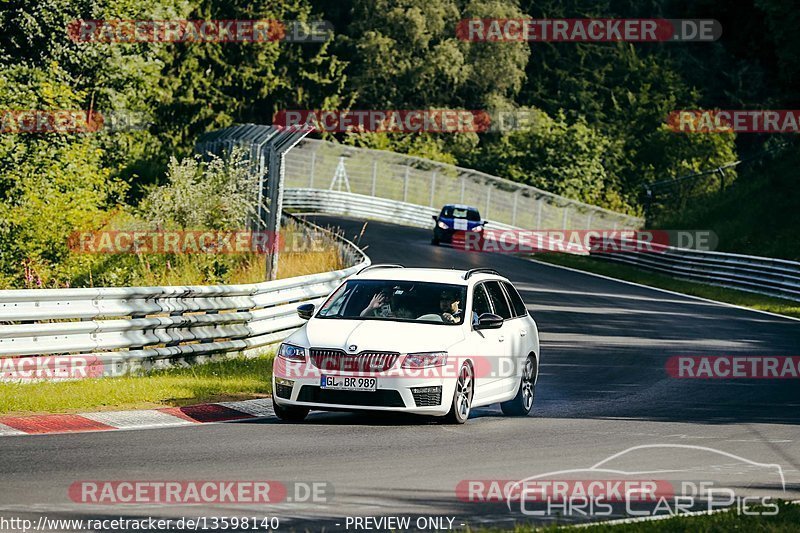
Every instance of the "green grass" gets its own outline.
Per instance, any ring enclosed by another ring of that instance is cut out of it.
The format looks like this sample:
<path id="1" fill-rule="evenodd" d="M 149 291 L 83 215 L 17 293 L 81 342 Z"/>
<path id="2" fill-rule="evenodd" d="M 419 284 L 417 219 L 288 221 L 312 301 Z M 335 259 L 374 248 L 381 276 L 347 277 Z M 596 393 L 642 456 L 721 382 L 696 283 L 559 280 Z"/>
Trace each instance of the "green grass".
<path id="1" fill-rule="evenodd" d="M 752 516 L 736 514 L 735 510 L 707 515 L 689 516 L 679 516 L 663 519 L 625 524 L 607 525 L 600 524 L 586 528 L 553 525 L 542 527 L 519 525 L 512 530 L 506 529 L 477 529 L 483 533 L 498 531 L 512 531 L 516 533 L 526 533 L 536 531 L 584 531 L 588 533 L 654 533 L 719 533 L 733 531 L 760 533 L 779 533 L 800 531 L 800 505 L 779 501 L 779 513 L 773 516 Z"/>
<path id="2" fill-rule="evenodd" d="M 800 303 L 736 290 L 719 287 L 673 278 L 669 276 L 641 269 L 628 265 L 610 262 L 588 257 L 567 254 L 546 253 L 535 255 L 535 259 L 545 262 L 569 267 L 632 282 L 723 302 L 794 317 L 800 318 Z"/>
<path id="3" fill-rule="evenodd" d="M 238 400 L 268 396 L 271 392 L 272 354 L 251 358 L 241 357 L 203 364 L 154 371 L 146 376 L 130 376 L 57 382 L 13 383 L 0 383 L 0 414 L 62 413 L 116 409 L 135 409 L 186 405 L 209 402 Z"/>

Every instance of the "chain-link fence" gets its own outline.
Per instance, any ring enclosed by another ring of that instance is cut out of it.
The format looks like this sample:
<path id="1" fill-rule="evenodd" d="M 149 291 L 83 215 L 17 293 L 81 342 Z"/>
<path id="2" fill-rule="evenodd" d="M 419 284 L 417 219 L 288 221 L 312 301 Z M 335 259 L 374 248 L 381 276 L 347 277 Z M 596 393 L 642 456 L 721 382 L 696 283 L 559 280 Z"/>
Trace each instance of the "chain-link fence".
<path id="1" fill-rule="evenodd" d="M 483 218 L 527 229 L 607 229 L 640 228 L 644 223 L 643 219 L 572 200 L 535 188 L 472 170 L 391 152 L 353 147 L 319 140 L 306 139 L 286 155 L 285 187 L 327 189 L 373 196 L 436 208 L 448 203 L 471 204 L 479 209 Z"/>
<path id="2" fill-rule="evenodd" d="M 195 151 L 202 155 L 212 154 L 225 158 L 235 149 L 243 150 L 248 160 L 254 188 L 254 202 L 257 207 L 257 216 L 247 222 L 252 231 L 267 231 L 277 236 L 280 227 L 285 159 L 286 154 L 308 133 L 308 129 L 289 130 L 273 126 L 244 124 L 210 132 L 202 136 L 196 144 Z M 276 279 L 278 258 L 277 241 L 274 239 L 275 247 L 268 256 L 266 268 L 266 280 Z"/>

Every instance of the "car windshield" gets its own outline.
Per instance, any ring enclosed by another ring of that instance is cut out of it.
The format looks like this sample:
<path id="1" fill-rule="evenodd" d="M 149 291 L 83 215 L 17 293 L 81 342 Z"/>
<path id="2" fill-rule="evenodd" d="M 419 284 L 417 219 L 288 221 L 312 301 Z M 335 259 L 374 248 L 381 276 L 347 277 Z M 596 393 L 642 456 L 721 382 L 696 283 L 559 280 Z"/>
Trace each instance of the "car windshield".
<path id="1" fill-rule="evenodd" d="M 466 287 L 458 285 L 409 281 L 375 280 L 350 280 L 340 287 L 321 307 L 316 317 L 334 319 L 358 319 L 429 323 L 434 324 L 457 325 L 463 323 L 466 298 Z"/>
<path id="2" fill-rule="evenodd" d="M 454 207 L 455 206 L 445 206 L 442 211 L 441 216 L 448 218 L 458 218 L 463 219 L 465 218 L 470 221 L 479 221 L 481 220 L 479 212 L 475 209 Z"/>

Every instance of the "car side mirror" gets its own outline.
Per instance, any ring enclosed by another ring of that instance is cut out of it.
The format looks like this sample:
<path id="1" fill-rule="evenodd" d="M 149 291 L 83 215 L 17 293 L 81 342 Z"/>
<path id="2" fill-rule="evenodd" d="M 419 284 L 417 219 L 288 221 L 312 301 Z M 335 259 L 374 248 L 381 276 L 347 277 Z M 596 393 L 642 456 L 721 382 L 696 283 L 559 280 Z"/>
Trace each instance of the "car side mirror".
<path id="1" fill-rule="evenodd" d="M 488 224 L 489 222 L 488 220 L 484 220 L 482 223 L 484 226 Z"/>
<path id="2" fill-rule="evenodd" d="M 478 323 L 474 327 L 475 330 L 490 329 L 498 329 L 502 327 L 503 323 L 503 319 L 501 316 L 491 313 L 484 313 L 479 316 Z"/>
<path id="3" fill-rule="evenodd" d="M 438 221 L 438 216 L 436 215 L 432 215 L 432 219 L 435 221 Z"/>
<path id="4" fill-rule="evenodd" d="M 301 319 L 307 320 L 311 319 L 315 310 L 315 305 L 310 303 L 306 303 L 308 304 L 303 304 L 297 307 L 297 311 L 298 315 Z"/>

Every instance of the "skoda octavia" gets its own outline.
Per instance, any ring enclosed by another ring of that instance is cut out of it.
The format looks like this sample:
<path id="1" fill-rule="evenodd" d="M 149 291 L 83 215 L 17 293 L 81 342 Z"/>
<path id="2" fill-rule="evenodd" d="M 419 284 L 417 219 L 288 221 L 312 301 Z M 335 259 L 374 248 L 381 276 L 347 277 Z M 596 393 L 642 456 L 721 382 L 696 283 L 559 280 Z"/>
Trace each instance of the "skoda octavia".
<path id="1" fill-rule="evenodd" d="M 454 423 L 465 423 L 473 407 L 499 403 L 506 415 L 524 416 L 530 412 L 534 401 L 540 352 L 537 327 L 518 292 L 506 278 L 489 269 L 458 270 L 405 268 L 399 265 L 373 265 L 348 278 L 317 308 L 312 304 L 301 305 L 297 311 L 307 322 L 280 345 L 273 367 L 273 402 L 276 415 L 286 421 L 302 421 L 310 410 L 357 410 L 396 411 L 443 417 Z"/>

